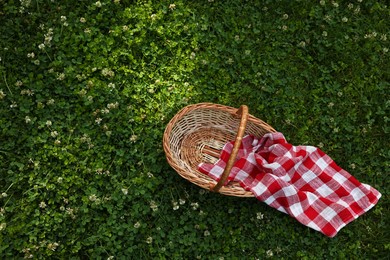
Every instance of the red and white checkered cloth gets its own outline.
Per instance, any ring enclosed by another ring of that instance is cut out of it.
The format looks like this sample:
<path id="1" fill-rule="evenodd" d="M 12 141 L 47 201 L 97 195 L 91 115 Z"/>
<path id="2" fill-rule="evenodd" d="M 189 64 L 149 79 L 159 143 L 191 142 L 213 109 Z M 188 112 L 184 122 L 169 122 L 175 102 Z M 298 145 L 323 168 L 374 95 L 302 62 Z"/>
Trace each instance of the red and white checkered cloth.
<path id="1" fill-rule="evenodd" d="M 234 166 L 231 171 L 227 181 L 238 181 L 244 189 L 252 191 L 257 199 L 280 211 L 288 214 L 296 219 L 301 223 L 330 237 L 334 237 L 340 229 L 373 207 L 378 201 L 381 195 L 377 190 L 366 184 L 361 183 L 351 175 L 336 164 L 331 158 L 318 148 L 311 146 L 294 146 L 288 143 L 282 133 L 268 133 L 261 139 L 248 135 L 244 137 Z M 218 181 L 228 160 L 233 147 L 234 140 L 224 146 L 219 160 L 214 164 L 201 163 L 198 169 Z"/>

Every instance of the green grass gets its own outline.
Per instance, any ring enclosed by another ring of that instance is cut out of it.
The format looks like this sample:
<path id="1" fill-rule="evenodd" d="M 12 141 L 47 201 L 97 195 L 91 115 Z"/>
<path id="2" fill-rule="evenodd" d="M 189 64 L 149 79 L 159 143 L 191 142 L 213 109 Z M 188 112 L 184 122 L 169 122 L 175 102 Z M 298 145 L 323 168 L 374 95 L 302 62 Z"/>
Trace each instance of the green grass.
<path id="1" fill-rule="evenodd" d="M 183 1 L 60 1 L 40 0 L 0 1 L 0 258 L 101 259 L 199 259 L 385 259 L 390 253 L 389 221 L 390 103 L 389 51 L 390 45 L 390 10 L 385 1 L 364 0 L 360 1 Z M 284 134 L 290 143 L 318 145 L 341 166 L 362 182 L 377 188 L 384 195 L 372 210 L 343 228 L 335 238 L 330 239 L 256 200 L 228 197 L 203 191 L 180 177 L 167 164 L 162 147 L 162 136 L 166 125 L 179 109 L 186 105 L 201 102 L 212 102 L 237 107 L 246 103 L 253 115 L 266 121 Z"/>

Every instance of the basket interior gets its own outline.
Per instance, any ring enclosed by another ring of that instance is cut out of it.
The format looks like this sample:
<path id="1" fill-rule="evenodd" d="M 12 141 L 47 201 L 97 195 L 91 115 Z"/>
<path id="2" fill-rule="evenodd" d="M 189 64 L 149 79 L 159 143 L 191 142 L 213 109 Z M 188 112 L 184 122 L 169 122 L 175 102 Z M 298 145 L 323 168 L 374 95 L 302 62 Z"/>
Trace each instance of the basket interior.
<path id="1" fill-rule="evenodd" d="M 212 108 L 199 108 L 190 111 L 177 120 L 172 128 L 170 135 L 169 146 L 174 164 L 174 168 L 185 178 L 202 186 L 204 185 L 196 182 L 213 181 L 209 177 L 201 173 L 197 170 L 199 163 L 203 162 L 210 163 L 215 163 L 219 157 L 224 144 L 235 139 L 236 134 L 240 123 L 241 118 L 232 112 L 230 113 L 220 109 Z M 245 133 L 261 137 L 267 132 L 262 125 L 256 124 L 256 120 L 263 122 L 250 116 Z"/>

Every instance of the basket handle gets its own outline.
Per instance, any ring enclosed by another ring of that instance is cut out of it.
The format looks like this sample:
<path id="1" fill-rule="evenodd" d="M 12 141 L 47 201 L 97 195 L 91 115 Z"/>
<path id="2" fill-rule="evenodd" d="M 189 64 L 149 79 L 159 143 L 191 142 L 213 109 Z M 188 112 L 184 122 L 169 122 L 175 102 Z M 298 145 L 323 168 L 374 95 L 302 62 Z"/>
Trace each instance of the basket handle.
<path id="1" fill-rule="evenodd" d="M 215 192 L 218 192 L 222 186 L 223 186 L 226 181 L 235 162 L 242 140 L 246 128 L 248 117 L 249 117 L 248 108 L 246 105 L 242 105 L 237 111 L 236 113 L 237 115 L 241 115 L 241 119 L 237 134 L 235 139 L 234 146 L 226 166 L 223 172 L 219 181 L 218 182 L 211 190 Z"/>

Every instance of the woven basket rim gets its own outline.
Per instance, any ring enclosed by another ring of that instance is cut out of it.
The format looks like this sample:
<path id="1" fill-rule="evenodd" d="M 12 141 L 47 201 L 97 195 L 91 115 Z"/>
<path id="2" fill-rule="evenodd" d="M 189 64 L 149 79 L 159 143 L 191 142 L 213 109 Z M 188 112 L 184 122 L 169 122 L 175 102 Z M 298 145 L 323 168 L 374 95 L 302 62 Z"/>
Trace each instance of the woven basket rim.
<path id="1" fill-rule="evenodd" d="M 171 150 L 170 144 L 172 131 L 176 124 L 178 122 L 185 116 L 195 110 L 200 109 L 215 110 L 219 112 L 227 113 L 235 116 L 238 109 L 233 107 L 219 104 L 205 102 L 205 103 L 192 104 L 184 107 L 176 113 L 176 115 L 170 120 L 165 129 L 163 139 L 163 146 L 166 156 L 166 158 L 171 167 L 181 176 L 191 182 L 205 189 L 209 190 L 218 182 L 205 175 L 201 174 L 197 169 L 191 168 L 194 172 L 203 177 L 195 176 L 195 174 L 180 166 L 178 162 L 179 159 L 175 157 Z M 223 186 L 218 192 L 225 195 L 240 197 L 254 197 L 253 193 L 244 189 L 238 183 L 234 183 L 227 186 Z M 252 122 L 252 123 L 268 132 L 275 132 L 277 131 L 265 122 L 249 114 L 248 122 Z"/>

